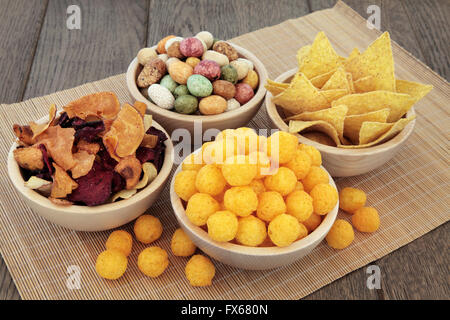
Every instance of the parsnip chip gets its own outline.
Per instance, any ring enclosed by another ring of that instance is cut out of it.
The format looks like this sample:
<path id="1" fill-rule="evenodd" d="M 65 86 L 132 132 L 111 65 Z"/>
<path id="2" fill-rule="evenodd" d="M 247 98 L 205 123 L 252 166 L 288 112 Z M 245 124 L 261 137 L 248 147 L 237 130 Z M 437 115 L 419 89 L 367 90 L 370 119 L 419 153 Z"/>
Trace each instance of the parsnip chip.
<path id="1" fill-rule="evenodd" d="M 14 158 L 19 166 L 22 168 L 33 171 L 38 170 L 42 170 L 44 167 L 44 163 L 43 154 L 41 150 L 34 146 L 30 146 L 32 147 L 18 148 L 13 151 Z"/>
<path id="2" fill-rule="evenodd" d="M 120 104 L 118 99 L 116 95 L 112 92 L 100 92 L 84 96 L 77 100 L 71 102 L 63 108 L 67 113 L 70 119 L 76 116 L 84 120 L 89 116 L 92 116 L 103 119 L 112 119 L 116 117 L 120 110 Z"/>
<path id="3" fill-rule="evenodd" d="M 355 93 L 362 93 L 366 92 L 375 91 L 375 79 L 373 76 L 369 75 L 370 76 L 363 77 L 355 81 L 354 82 Z"/>
<path id="4" fill-rule="evenodd" d="M 134 105 L 133 105 L 143 117 L 146 114 L 147 106 L 144 102 L 136 101 L 135 101 Z"/>
<path id="5" fill-rule="evenodd" d="M 397 79 L 396 82 L 396 89 L 398 93 L 402 93 L 410 95 L 415 101 L 416 102 L 423 98 L 425 96 L 433 89 L 433 85 L 426 85 L 421 83 L 410 81 Z"/>
<path id="6" fill-rule="evenodd" d="M 44 144 L 50 157 L 60 166 L 65 170 L 69 170 L 76 164 L 72 154 L 72 150 L 74 139 L 75 129 L 71 128 L 62 128 L 58 125 L 56 126 L 51 126 L 37 138 L 38 143 Z"/>
<path id="7" fill-rule="evenodd" d="M 128 199 L 130 198 L 137 193 L 137 189 L 133 189 L 129 190 L 123 189 L 112 196 L 111 201 L 111 202 L 115 202 L 116 200 L 120 198 L 123 199 Z"/>
<path id="8" fill-rule="evenodd" d="M 52 183 L 51 181 L 45 180 L 35 176 L 33 176 L 29 178 L 29 180 L 24 183 L 25 187 L 32 189 L 39 189 L 46 186 L 50 186 Z"/>
<path id="9" fill-rule="evenodd" d="M 298 133 L 304 130 L 308 129 L 312 131 L 319 131 L 324 133 L 328 135 L 334 142 L 337 146 L 341 145 L 338 134 L 336 130 L 332 125 L 327 122 L 322 120 L 312 121 L 303 121 L 291 120 L 289 123 L 289 133 Z"/>
<path id="10" fill-rule="evenodd" d="M 332 89 L 328 90 L 320 90 L 320 93 L 324 96 L 328 103 L 328 106 L 331 106 L 332 102 L 344 96 L 349 94 L 349 91 L 346 89 Z"/>
<path id="11" fill-rule="evenodd" d="M 333 74 L 330 78 L 324 85 L 321 89 L 323 90 L 340 89 L 345 89 L 349 94 L 350 90 L 349 85 L 346 73 L 342 67 L 339 67 Z"/>
<path id="12" fill-rule="evenodd" d="M 355 144 L 359 144 L 359 135 L 362 124 L 367 121 L 371 122 L 386 123 L 388 117 L 391 109 L 386 108 L 384 109 L 362 114 L 346 116 L 344 122 L 344 136 L 350 139 L 351 142 Z"/>
<path id="13" fill-rule="evenodd" d="M 69 206 L 73 204 L 74 203 L 70 201 L 65 199 L 59 199 L 51 197 L 48 197 L 49 200 L 53 203 L 57 205 L 64 206 Z"/>
<path id="14" fill-rule="evenodd" d="M 144 132 L 148 132 L 147 131 L 152 125 L 152 115 L 146 115 L 148 114 L 144 115 L 143 119 L 144 125 Z"/>
<path id="15" fill-rule="evenodd" d="M 152 148 L 156 147 L 157 143 L 158 143 L 159 137 L 156 135 L 149 134 L 145 134 L 140 145 L 140 146 L 148 148 Z"/>
<path id="16" fill-rule="evenodd" d="M 336 69 L 330 71 L 312 78 L 310 80 L 314 87 L 321 89 L 324 85 L 336 71 Z"/>
<path id="17" fill-rule="evenodd" d="M 142 166 L 140 161 L 133 155 L 132 156 L 128 156 L 121 159 L 119 163 L 116 166 L 114 170 L 122 176 L 126 181 L 126 189 L 129 190 L 135 188 L 139 181 L 142 170 Z"/>
<path id="18" fill-rule="evenodd" d="M 92 167 L 95 159 L 95 154 L 91 154 L 84 150 L 79 150 L 77 153 L 73 154 L 73 156 L 76 162 L 76 164 L 72 169 L 71 167 L 72 178 L 76 179 L 85 175 L 88 174 Z"/>
<path id="19" fill-rule="evenodd" d="M 400 119 L 413 105 L 415 101 L 410 95 L 387 91 L 373 91 L 365 93 L 347 95 L 332 102 L 332 106 L 344 104 L 348 107 L 348 111 L 347 115 L 352 115 L 366 113 L 379 110 L 386 108 L 390 108 L 390 113 L 386 122 L 394 122 Z"/>
<path id="20" fill-rule="evenodd" d="M 33 138 L 33 131 L 32 131 L 30 126 L 28 125 L 22 126 L 14 123 L 13 128 L 14 133 L 19 140 L 21 142 L 25 145 L 32 145 L 36 142 Z"/>
<path id="21" fill-rule="evenodd" d="M 36 139 L 37 135 L 38 136 L 47 130 L 52 124 L 56 117 L 56 115 L 57 109 L 55 104 L 52 104 L 49 109 L 49 119 L 47 123 L 39 124 L 38 124 L 34 122 L 30 122 L 29 125 L 33 133 L 33 135 L 32 139 Z"/>
<path id="22" fill-rule="evenodd" d="M 303 132 L 302 135 L 304 137 L 314 141 L 321 144 L 330 146 L 335 147 L 336 147 L 336 145 L 334 141 L 328 135 L 321 132 L 313 131 L 309 132 Z"/>
<path id="23" fill-rule="evenodd" d="M 53 176 L 53 183 L 51 193 L 51 197 L 56 198 L 65 198 L 67 195 L 72 193 L 72 190 L 77 189 L 78 185 L 67 173 L 64 169 L 57 164 L 53 163 L 54 169 L 55 167 L 55 172 Z"/>
<path id="24" fill-rule="evenodd" d="M 297 73 L 286 90 L 273 98 L 273 102 L 283 108 L 295 114 L 307 111 L 315 111 L 327 108 L 329 104 L 325 97 L 313 86 L 303 73 Z"/>
<path id="25" fill-rule="evenodd" d="M 147 162 L 142 165 L 143 176 L 142 178 L 135 187 L 137 189 L 141 189 L 145 187 L 156 178 L 157 174 L 157 170 L 153 163 L 149 162 Z"/>

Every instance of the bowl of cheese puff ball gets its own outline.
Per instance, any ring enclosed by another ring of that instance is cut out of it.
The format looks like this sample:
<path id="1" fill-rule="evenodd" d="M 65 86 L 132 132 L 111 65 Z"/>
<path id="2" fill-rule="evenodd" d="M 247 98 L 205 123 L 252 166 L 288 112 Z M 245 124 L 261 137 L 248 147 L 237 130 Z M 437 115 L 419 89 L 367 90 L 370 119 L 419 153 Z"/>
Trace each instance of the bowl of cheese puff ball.
<path id="1" fill-rule="evenodd" d="M 177 219 L 181 227 L 190 239 L 204 252 L 215 259 L 231 266 L 252 270 L 270 269 L 290 264 L 311 252 L 326 236 L 336 219 L 339 206 L 339 197 L 336 186 L 332 178 L 322 165 L 321 153 L 314 147 L 298 143 L 296 136 L 279 130 L 268 137 L 256 133 L 252 128 L 227 129 L 219 133 L 213 141 L 204 143 L 200 148 L 185 158 L 174 173 L 170 188 L 171 202 Z"/>

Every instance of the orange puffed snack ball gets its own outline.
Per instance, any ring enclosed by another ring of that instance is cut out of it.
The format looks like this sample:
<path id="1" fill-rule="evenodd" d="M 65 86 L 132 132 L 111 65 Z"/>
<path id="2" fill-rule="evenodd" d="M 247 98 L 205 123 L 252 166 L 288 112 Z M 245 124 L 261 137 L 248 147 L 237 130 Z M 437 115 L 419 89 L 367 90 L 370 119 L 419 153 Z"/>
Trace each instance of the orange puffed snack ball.
<path id="1" fill-rule="evenodd" d="M 320 152 L 314 147 L 310 145 L 303 144 L 299 144 L 298 147 L 298 149 L 303 151 L 307 153 L 310 156 L 311 160 L 311 165 L 320 167 L 322 164 L 322 158 Z"/>
<path id="2" fill-rule="evenodd" d="M 213 196 L 220 194 L 224 190 L 226 183 L 221 171 L 217 166 L 212 164 L 208 164 L 199 170 L 196 177 L 195 184 L 196 189 L 201 193 L 205 193 L 209 194 Z"/>
<path id="3" fill-rule="evenodd" d="M 304 191 L 304 187 L 301 181 L 297 181 L 294 191 Z"/>
<path id="4" fill-rule="evenodd" d="M 334 223 L 327 235 L 326 240 L 329 246 L 335 249 L 343 249 L 350 245 L 354 239 L 354 232 L 351 224 L 346 221 L 341 219 L 337 219 Z"/>
<path id="5" fill-rule="evenodd" d="M 185 269 L 185 273 L 186 277 L 190 283 L 191 286 L 197 286 L 201 287 L 204 286 L 208 286 L 212 284 L 212 280 L 215 275 L 215 268 L 213 264 L 210 259 L 202 255 L 193 255 L 186 265 Z"/>
<path id="6" fill-rule="evenodd" d="M 174 190 L 177 195 L 184 201 L 188 201 L 193 194 L 197 193 L 197 189 L 195 184 L 197 175 L 197 171 L 191 170 L 183 170 L 178 173 L 175 177 L 174 184 Z"/>
<path id="7" fill-rule="evenodd" d="M 281 131 L 278 131 L 273 134 L 267 139 L 267 152 L 269 156 L 280 164 L 284 164 L 290 161 L 294 157 L 296 149 L 297 149 L 298 143 L 297 137 L 289 133 Z"/>
<path id="8" fill-rule="evenodd" d="M 246 127 L 241 127 L 234 130 L 236 140 L 240 150 L 244 150 L 242 151 L 247 155 L 251 152 L 257 151 L 258 149 L 258 136 L 254 130 L 250 128 Z"/>
<path id="9" fill-rule="evenodd" d="M 250 186 L 256 194 L 258 196 L 262 193 L 266 191 L 263 181 L 259 179 L 255 179 L 249 184 L 249 188 Z"/>
<path id="10" fill-rule="evenodd" d="M 311 166 L 311 159 L 309 155 L 305 152 L 301 150 L 297 149 L 294 156 L 285 166 L 293 171 L 298 179 L 303 179 L 306 177 L 310 170 Z"/>
<path id="11" fill-rule="evenodd" d="M 182 165 L 182 170 L 191 170 L 198 171 L 202 168 L 204 164 L 202 158 L 202 154 L 200 153 L 192 153 L 183 160 Z"/>
<path id="12" fill-rule="evenodd" d="M 144 214 L 137 219 L 134 225 L 134 231 L 136 239 L 144 244 L 148 244 L 158 239 L 161 235 L 163 230 L 163 226 L 158 218 L 148 214 Z"/>
<path id="13" fill-rule="evenodd" d="M 235 214 L 227 210 L 222 211 L 218 211 L 212 214 L 207 220 L 208 234 L 210 238 L 216 241 L 223 242 L 230 241 L 234 239 L 236 235 L 238 228 L 238 220 Z"/>
<path id="14" fill-rule="evenodd" d="M 213 141 L 209 141 L 211 142 L 205 142 L 202 146 L 200 151 L 202 156 L 203 164 L 210 164 L 214 163 L 214 156 L 215 142 Z"/>
<path id="15" fill-rule="evenodd" d="M 229 189 L 225 192 L 224 199 L 224 204 L 226 209 L 230 211 L 239 216 L 244 217 L 249 215 L 256 211 L 258 204 L 258 199 L 257 195 L 252 188 L 248 186 L 242 187 L 233 187 Z"/>
<path id="16" fill-rule="evenodd" d="M 308 230 L 306 226 L 302 223 L 298 224 L 300 225 L 300 228 L 299 237 L 296 239 L 299 240 L 307 236 L 308 234 Z"/>
<path id="17" fill-rule="evenodd" d="M 302 223 L 307 229 L 310 234 L 313 231 L 321 224 L 322 220 L 322 216 L 312 213 L 310 217 L 307 220 L 303 221 L 302 222 Z"/>
<path id="18" fill-rule="evenodd" d="M 297 183 L 297 179 L 295 174 L 292 170 L 285 167 L 280 167 L 275 174 L 267 176 L 264 180 L 264 183 L 267 190 L 279 192 L 282 196 L 286 196 L 294 190 Z"/>
<path id="19" fill-rule="evenodd" d="M 255 247 L 263 243 L 267 236 L 266 225 L 263 221 L 256 217 L 252 215 L 245 217 L 239 219 L 238 230 L 236 236 L 236 241 L 240 244 L 248 246 L 252 246 Z"/>
<path id="20" fill-rule="evenodd" d="M 248 156 L 241 155 L 238 155 L 227 158 L 221 168 L 223 176 L 230 186 L 245 186 L 249 184 L 255 177 L 257 172 L 257 168 L 256 164 L 250 162 Z"/>
<path id="21" fill-rule="evenodd" d="M 122 252 L 112 249 L 114 250 L 106 250 L 99 254 L 97 258 L 95 267 L 97 272 L 99 276 L 106 279 L 113 280 L 120 278 L 126 270 L 127 266 L 127 258 Z"/>
<path id="22" fill-rule="evenodd" d="M 186 207 L 186 214 L 189 220 L 194 224 L 198 226 L 202 226 L 205 225 L 209 216 L 219 210 L 219 204 L 211 195 L 203 193 L 195 193 L 189 200 Z"/>
<path id="23" fill-rule="evenodd" d="M 168 267 L 169 263 L 167 252 L 163 249 L 155 246 L 156 247 L 150 247 L 145 249 L 139 254 L 138 259 L 138 267 L 141 272 L 148 276 L 153 278 L 157 277 L 163 273 L 166 269 Z"/>
<path id="24" fill-rule="evenodd" d="M 271 240 L 275 245 L 279 247 L 283 247 L 288 246 L 298 239 L 300 235 L 301 228 L 300 224 L 296 218 L 290 215 L 286 214 L 282 214 L 277 216 L 269 223 L 268 230 L 268 234 Z"/>
<path id="25" fill-rule="evenodd" d="M 374 232 L 378 229 L 380 224 L 380 220 L 379 215 L 376 209 L 371 207 L 362 207 L 355 211 L 352 217 L 352 224 L 358 231 L 363 232 Z"/>
<path id="26" fill-rule="evenodd" d="M 286 201 L 287 213 L 297 218 L 299 222 L 303 222 L 309 218 L 313 212 L 313 201 L 312 197 L 303 191 L 294 191 L 287 196 Z"/>
<path id="27" fill-rule="evenodd" d="M 108 238 L 106 242 L 106 249 L 110 250 L 114 249 L 119 251 L 123 253 L 123 254 L 128 257 L 131 252 L 132 246 L 132 241 L 133 243 L 132 237 L 129 233 L 123 230 L 117 230 L 113 232 L 112 232 Z"/>
<path id="28" fill-rule="evenodd" d="M 215 164 L 220 165 L 224 163 L 226 159 L 235 155 L 242 154 L 244 153 L 242 146 L 238 146 L 236 139 L 230 138 L 227 135 L 227 138 L 216 141 L 211 145 L 211 152 L 212 160 Z"/>
<path id="29" fill-rule="evenodd" d="M 329 176 L 327 172 L 323 169 L 320 167 L 312 166 L 310 169 L 309 173 L 307 175 L 302 181 L 303 187 L 304 185 L 304 190 L 309 193 L 314 187 L 316 185 L 322 183 L 326 184 L 329 183 Z"/>
<path id="30" fill-rule="evenodd" d="M 314 213 L 320 215 L 324 215 L 330 212 L 336 205 L 338 201 L 338 195 L 337 191 L 334 187 L 329 184 L 318 184 L 311 190 L 310 195 L 313 199 L 313 203 Z"/>
<path id="31" fill-rule="evenodd" d="M 226 129 L 218 133 L 215 139 L 215 141 L 219 141 L 221 140 L 231 138 L 229 139 L 234 139 L 236 135 L 235 134 L 235 129 Z"/>
<path id="32" fill-rule="evenodd" d="M 365 192 L 359 189 L 347 187 L 340 191 L 339 196 L 339 207 L 343 210 L 349 213 L 353 213 L 364 206 L 366 202 L 366 196 Z"/>
<path id="33" fill-rule="evenodd" d="M 176 37 L 173 35 L 169 35 L 160 40 L 157 45 L 157 50 L 159 54 L 163 54 L 166 53 L 165 46 L 166 42 L 170 39 Z"/>
<path id="34" fill-rule="evenodd" d="M 265 221 L 269 222 L 273 220 L 278 215 L 286 213 L 286 205 L 283 198 L 280 193 L 273 191 L 263 192 L 259 197 L 259 201 L 257 211 L 257 217 Z"/>
<path id="35" fill-rule="evenodd" d="M 187 235 L 181 228 L 178 228 L 174 233 L 171 240 L 171 249 L 174 255 L 176 256 L 187 257 L 192 255 L 195 253 L 196 247 L 195 245 Z"/>
<path id="36" fill-rule="evenodd" d="M 269 157 L 263 152 L 259 151 L 255 151 L 249 154 L 249 158 L 250 162 L 256 164 L 257 168 L 257 173 L 255 177 L 255 179 L 260 179 L 268 175 L 270 171 L 271 163 Z"/>

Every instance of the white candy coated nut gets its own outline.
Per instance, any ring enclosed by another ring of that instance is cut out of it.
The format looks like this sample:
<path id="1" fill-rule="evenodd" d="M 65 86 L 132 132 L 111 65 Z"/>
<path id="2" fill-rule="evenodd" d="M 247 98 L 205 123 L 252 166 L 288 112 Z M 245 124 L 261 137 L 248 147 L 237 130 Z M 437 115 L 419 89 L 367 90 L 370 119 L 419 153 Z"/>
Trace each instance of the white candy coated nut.
<path id="1" fill-rule="evenodd" d="M 221 67 L 229 64 L 229 60 L 227 56 L 218 52 L 212 50 L 208 50 L 203 54 L 202 59 L 203 60 L 211 60 L 217 62 Z"/>
<path id="2" fill-rule="evenodd" d="M 253 62 L 247 59 L 243 58 L 238 58 L 237 61 L 242 61 L 248 64 L 249 68 L 249 72 L 250 71 L 254 69 L 254 65 Z"/>
<path id="3" fill-rule="evenodd" d="M 180 42 L 184 39 L 181 37 L 176 37 L 169 39 L 165 44 L 165 50 L 167 51 L 171 44 L 173 44 L 175 42 Z"/>
<path id="4" fill-rule="evenodd" d="M 232 66 L 237 70 L 238 76 L 238 80 L 241 80 L 245 78 L 248 73 L 249 69 L 248 64 L 242 61 L 233 60 L 230 64 Z"/>
<path id="5" fill-rule="evenodd" d="M 152 48 L 144 48 L 140 50 L 139 51 L 137 55 L 138 62 L 142 65 L 144 65 L 149 62 L 152 58 L 157 57 L 157 55 L 156 51 Z"/>
<path id="6" fill-rule="evenodd" d="M 207 48 L 205 51 L 210 48 L 212 47 L 214 39 L 213 35 L 210 32 L 206 31 L 201 31 L 195 36 L 198 38 L 202 40 L 206 44 Z"/>
<path id="7" fill-rule="evenodd" d="M 227 112 L 228 111 L 234 110 L 240 107 L 241 106 L 239 102 L 236 99 L 232 98 L 227 101 L 227 107 L 225 111 Z"/>
<path id="8" fill-rule="evenodd" d="M 173 108 L 175 99 L 174 98 L 174 97 L 168 89 L 158 84 L 154 84 L 150 86 L 148 90 L 148 94 L 150 98 L 155 104 L 164 109 L 169 109 Z"/>
<path id="9" fill-rule="evenodd" d="M 201 42 L 203 46 L 203 50 L 204 48 L 203 52 L 206 52 L 208 48 L 207 49 L 207 45 L 201 38 L 195 37 Z"/>
<path id="10" fill-rule="evenodd" d="M 167 62 L 167 61 L 169 58 L 167 54 L 159 54 L 158 57 L 159 58 L 163 61 L 166 62 Z"/>

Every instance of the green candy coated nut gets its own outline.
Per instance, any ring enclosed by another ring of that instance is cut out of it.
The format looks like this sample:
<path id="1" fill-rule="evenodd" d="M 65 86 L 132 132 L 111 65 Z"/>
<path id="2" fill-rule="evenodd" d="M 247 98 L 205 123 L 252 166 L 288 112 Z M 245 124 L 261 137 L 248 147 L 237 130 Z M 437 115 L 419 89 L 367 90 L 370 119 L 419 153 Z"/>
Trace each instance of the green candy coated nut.
<path id="1" fill-rule="evenodd" d="M 166 75 L 161 79 L 160 84 L 164 87 L 166 87 L 172 94 L 177 87 L 179 85 L 174 81 L 170 75 Z"/>
<path id="2" fill-rule="evenodd" d="M 221 79 L 224 80 L 228 81 L 234 84 L 236 84 L 238 80 L 238 74 L 236 68 L 230 65 L 226 65 L 221 67 Z"/>
<path id="3" fill-rule="evenodd" d="M 211 95 L 213 88 L 212 83 L 205 77 L 201 75 L 195 74 L 189 77 L 187 81 L 187 87 L 190 93 L 195 96 L 198 97 L 205 97 Z"/>
<path id="4" fill-rule="evenodd" d="M 175 101 L 174 105 L 175 109 L 178 113 L 187 114 L 191 114 L 197 111 L 198 106 L 198 102 L 197 98 L 191 95 L 183 95 L 178 97 Z"/>
<path id="5" fill-rule="evenodd" d="M 178 98 L 179 96 L 188 95 L 189 93 L 188 89 L 186 85 L 181 85 L 177 86 L 173 93 L 175 98 Z"/>

